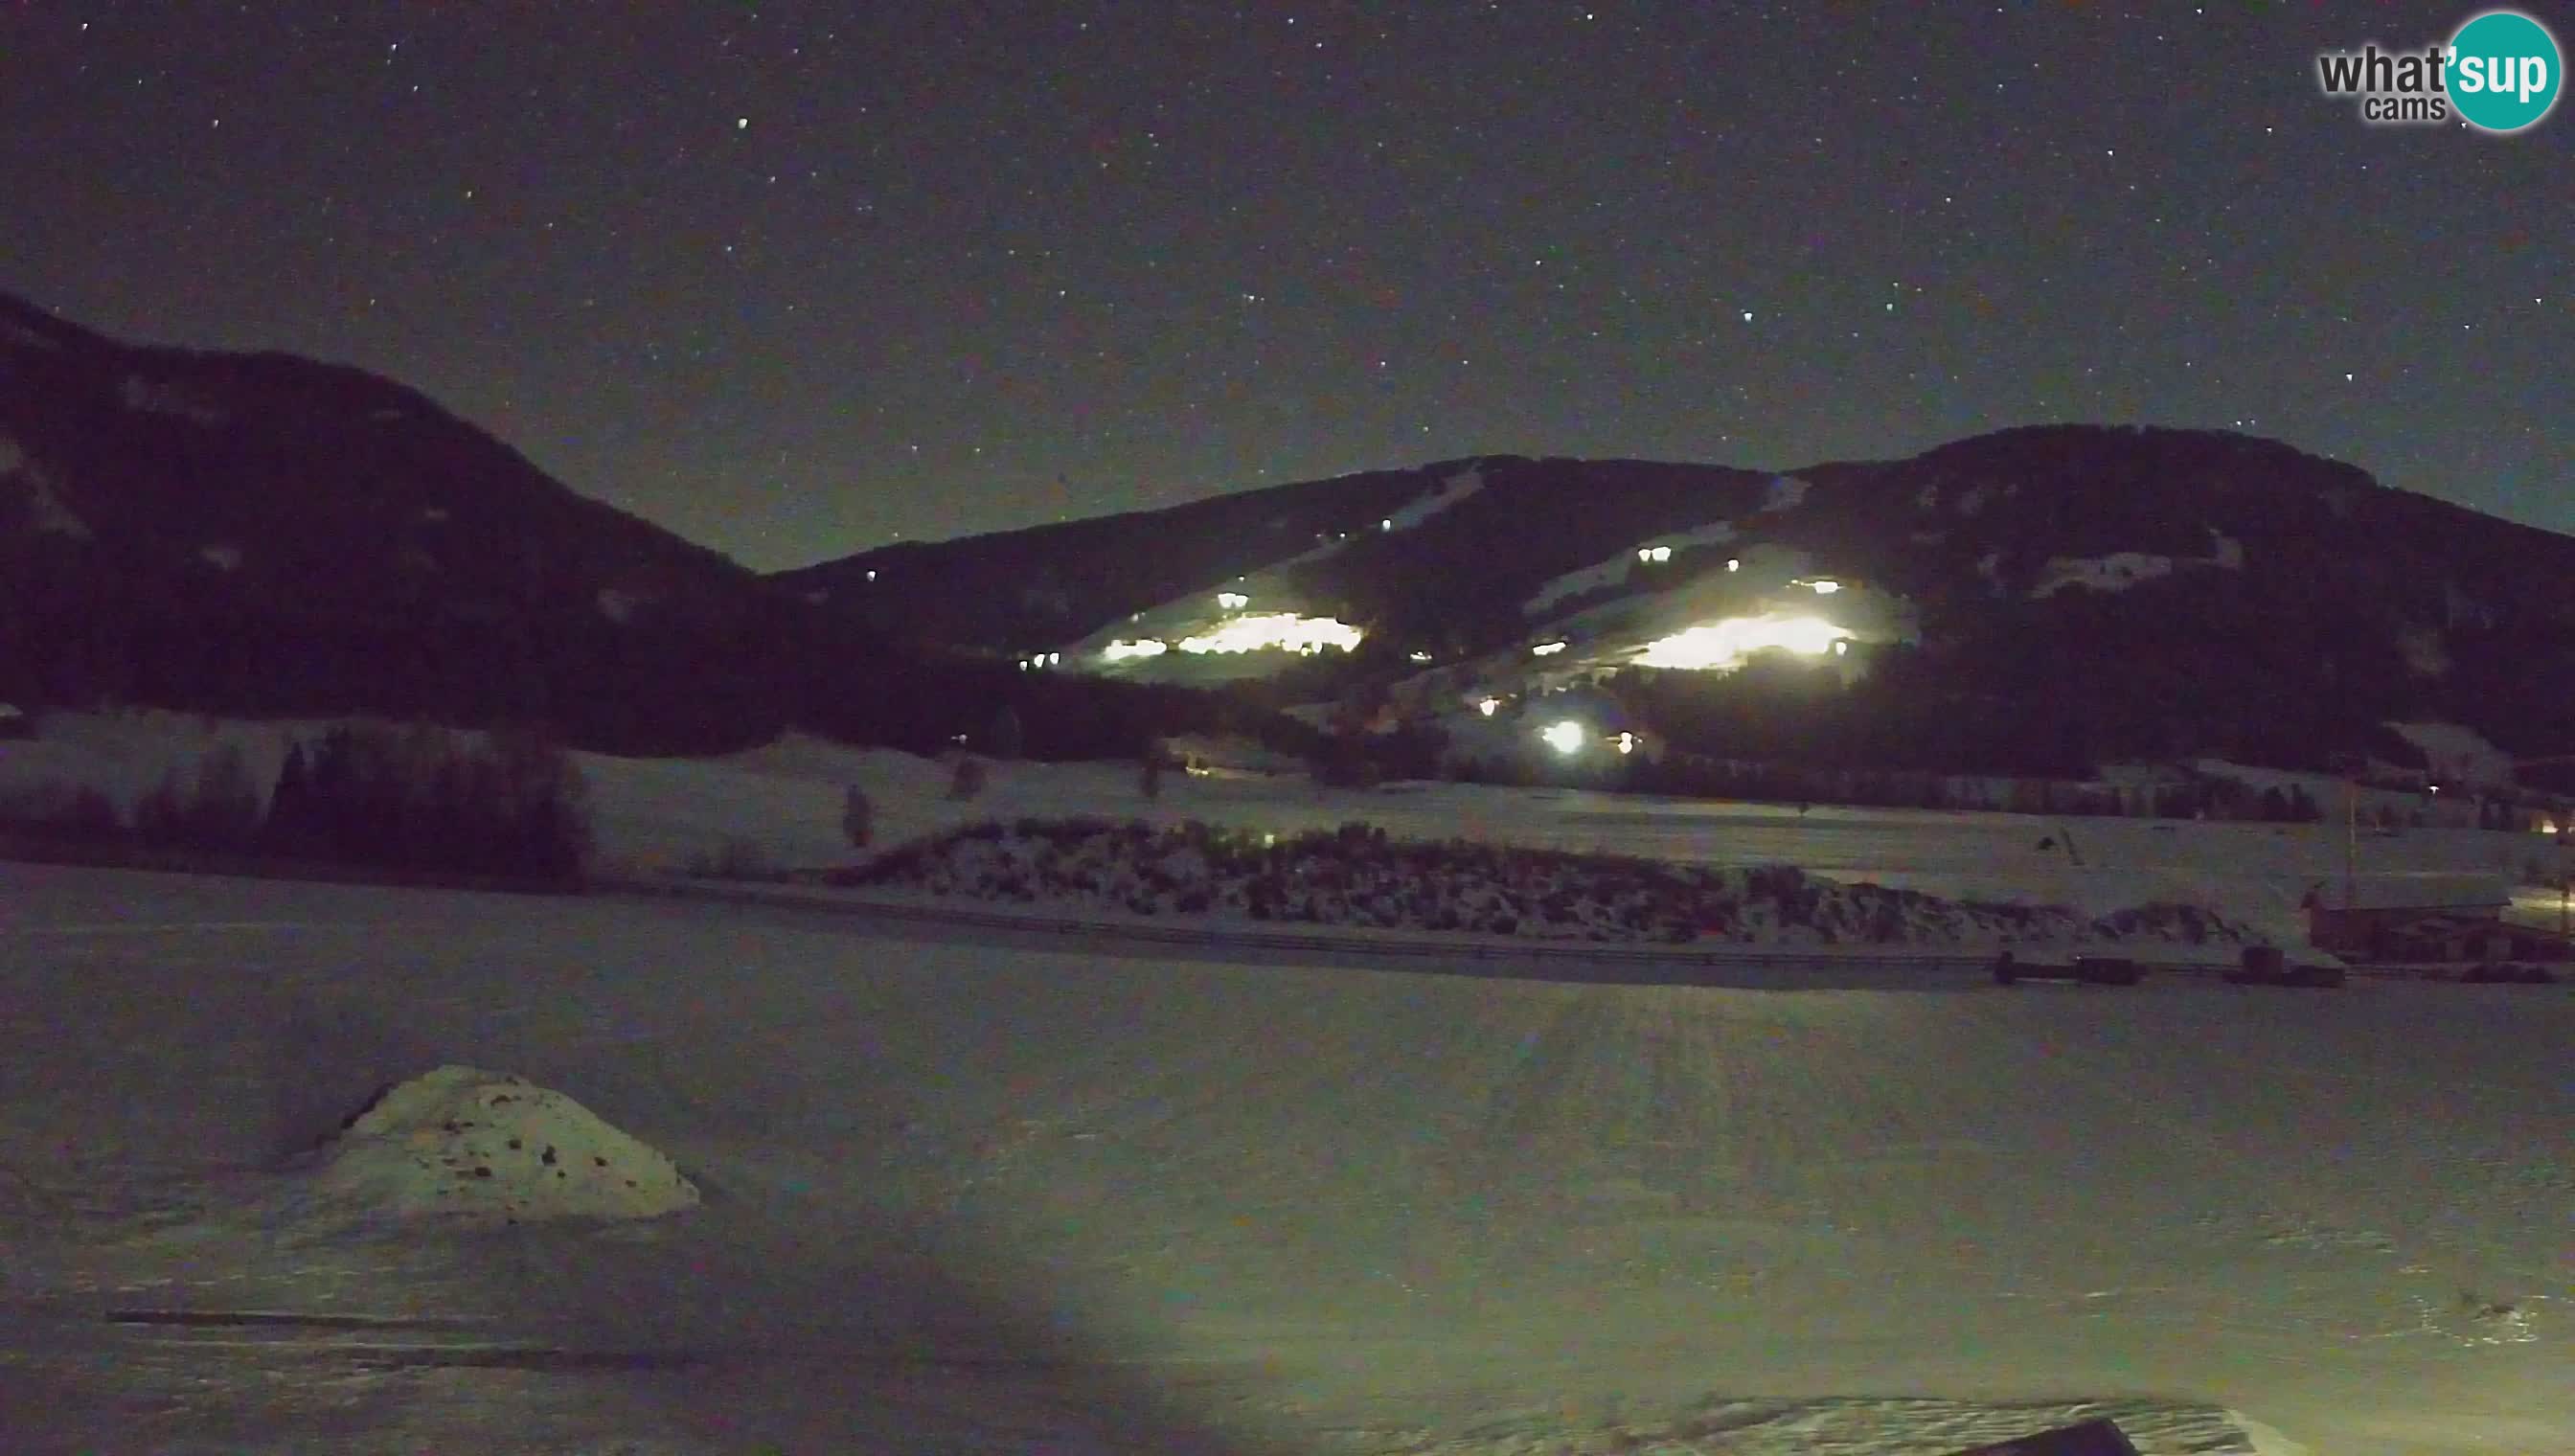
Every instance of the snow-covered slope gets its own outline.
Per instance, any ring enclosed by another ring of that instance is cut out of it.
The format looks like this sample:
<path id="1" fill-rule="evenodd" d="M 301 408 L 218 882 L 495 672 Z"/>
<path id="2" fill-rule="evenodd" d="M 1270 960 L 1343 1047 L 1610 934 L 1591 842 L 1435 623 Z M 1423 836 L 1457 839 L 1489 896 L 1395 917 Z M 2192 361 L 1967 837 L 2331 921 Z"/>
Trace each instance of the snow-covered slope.
<path id="1" fill-rule="evenodd" d="M 1667 563 L 1673 554 L 1702 546 L 1722 545 L 1735 539 L 1736 529 L 1729 523 L 1720 522 L 1689 531 L 1658 536 L 1594 564 L 1553 578 L 1521 606 L 1522 615 L 1539 620 L 1550 616 L 1559 604 L 1608 588 L 1624 585 L 1636 567 Z"/>
<path id="2" fill-rule="evenodd" d="M 2450 786 L 2454 791 L 2510 786 L 2515 782 L 2514 759 L 2479 733 L 2453 723 L 2392 723 L 2388 727 L 2424 752 L 2432 779 Z"/>

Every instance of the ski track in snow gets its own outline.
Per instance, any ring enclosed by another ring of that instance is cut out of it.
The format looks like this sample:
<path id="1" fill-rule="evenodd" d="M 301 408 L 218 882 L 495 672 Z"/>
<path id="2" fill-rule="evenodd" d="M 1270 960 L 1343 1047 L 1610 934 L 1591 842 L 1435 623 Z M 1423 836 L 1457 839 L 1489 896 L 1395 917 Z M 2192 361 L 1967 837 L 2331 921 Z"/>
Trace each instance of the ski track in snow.
<path id="1" fill-rule="evenodd" d="M 992 1449 L 1468 1452 L 1948 1452 L 2100 1404 L 2153 1452 L 2272 1452 L 2229 1407 L 2335 1456 L 2414 1456 L 2575 1446 L 2565 1216 L 2575 1197 L 2566 989 L 2362 983 L 2328 995 L 2195 985 L 2126 992 L 2048 986 L 1929 994 L 1605 986 L 1139 958 L 831 925 L 773 910 L 230 881 L 0 865 L 0 1400 L 40 1416 L 12 1450 L 215 1449 L 246 1443 L 352 1450 Z M 349 1218 L 278 1167 L 384 1081 L 447 1060 L 506 1068 L 563 1090 L 671 1155 L 707 1192 L 703 1208 L 631 1228 L 470 1231 Z M 110 1325 L 108 1308 L 358 1316 L 337 1331 Z M 295 929 L 191 945 L 72 933 L 151 903 L 190 923 Z"/>

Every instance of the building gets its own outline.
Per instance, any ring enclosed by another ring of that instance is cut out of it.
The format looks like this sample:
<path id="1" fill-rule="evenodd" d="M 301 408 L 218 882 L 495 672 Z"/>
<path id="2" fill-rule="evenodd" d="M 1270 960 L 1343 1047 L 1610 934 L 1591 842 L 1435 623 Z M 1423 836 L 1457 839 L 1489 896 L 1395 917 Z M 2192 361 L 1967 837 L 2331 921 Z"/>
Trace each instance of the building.
<path id="1" fill-rule="evenodd" d="M 2484 961 L 2548 953 L 2523 944 L 2523 940 L 2554 942 L 2554 938 L 2506 924 L 2501 917 L 2511 898 L 2502 880 L 2478 875 L 2368 875 L 2354 880 L 2347 895 L 2343 885 L 2326 882 L 2313 887 L 2302 901 L 2313 946 L 2353 961 L 2415 963 Z"/>

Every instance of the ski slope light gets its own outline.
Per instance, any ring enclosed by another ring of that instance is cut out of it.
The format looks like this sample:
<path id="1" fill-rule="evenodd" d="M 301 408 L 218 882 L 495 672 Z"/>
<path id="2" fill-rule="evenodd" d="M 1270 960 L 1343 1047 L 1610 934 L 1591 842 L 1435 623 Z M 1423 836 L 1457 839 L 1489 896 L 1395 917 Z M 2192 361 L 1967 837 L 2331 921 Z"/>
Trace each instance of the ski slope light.
<path id="1" fill-rule="evenodd" d="M 1495 715 L 1500 705 L 1498 698 L 1486 697 L 1478 702 L 1476 706 L 1479 715 L 1489 718 Z"/>
<path id="2" fill-rule="evenodd" d="M 1561 640 L 1534 646 L 1531 650 L 1532 656 L 1541 657 L 1546 657 L 1559 654 L 1566 650 L 1567 644 Z"/>
<path id="3" fill-rule="evenodd" d="M 1291 613 L 1252 614 L 1231 620 L 1212 631 L 1185 639 L 1178 645 L 1183 652 L 1193 654 L 1239 654 L 1270 649 L 1284 649 L 1312 656 L 1327 647 L 1346 652 L 1357 647 L 1365 635 L 1360 630 L 1329 618 L 1304 618 Z"/>
<path id="4" fill-rule="evenodd" d="M 1831 595 L 1839 592 L 1842 588 L 1838 582 L 1830 579 L 1819 579 L 1806 584 L 1818 595 Z"/>
<path id="5" fill-rule="evenodd" d="M 1116 641 L 1107 646 L 1102 653 L 1104 661 L 1111 662 L 1158 657 L 1169 651 L 1168 645 L 1160 640 L 1145 640 L 1140 642 Z"/>
<path id="6" fill-rule="evenodd" d="M 1736 572 L 1740 570 L 1740 563 L 1739 559 L 1728 559 L 1725 569 L 1729 572 Z"/>
<path id="7" fill-rule="evenodd" d="M 1635 733 L 1623 731 L 1617 735 L 1615 742 L 1617 751 L 1622 755 L 1632 753 L 1637 743 Z"/>
<path id="8" fill-rule="evenodd" d="M 1408 661 L 1418 664 L 1425 664 L 1432 661 L 1431 655 L 1426 652 L 1417 650 L 1408 654 Z"/>
<path id="9" fill-rule="evenodd" d="M 1695 627 L 1646 645 L 1633 660 L 1636 666 L 1680 670 L 1730 670 L 1741 666 L 1753 653 L 1776 649 L 1806 656 L 1822 656 L 1852 635 L 1822 619 L 1797 616 L 1765 616 L 1729 619 Z"/>
<path id="10" fill-rule="evenodd" d="M 1586 733 L 1582 724 L 1568 720 L 1554 724 L 1543 730 L 1541 735 L 1545 742 L 1559 754 L 1570 755 L 1579 751 L 1585 743 Z"/>
<path id="11" fill-rule="evenodd" d="M 1229 611 L 1239 611 L 1249 606 L 1249 598 L 1245 594 L 1228 591 L 1219 593 L 1217 599 L 1221 609 Z"/>

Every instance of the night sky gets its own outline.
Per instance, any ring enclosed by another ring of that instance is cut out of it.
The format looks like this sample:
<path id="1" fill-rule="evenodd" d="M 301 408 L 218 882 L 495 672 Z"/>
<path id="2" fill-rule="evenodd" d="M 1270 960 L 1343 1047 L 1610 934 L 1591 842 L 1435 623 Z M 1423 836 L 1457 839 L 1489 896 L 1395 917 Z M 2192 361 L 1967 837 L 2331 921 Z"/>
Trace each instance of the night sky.
<path id="1" fill-rule="evenodd" d="M 875 547 L 1173 503 L 1224 490 L 1492 452 L 1666 458 L 1770 468 L 1902 454 L 2007 425 L 2085 419 L 2244 429 L 2361 465 L 2386 482 L 2564 531 L 2575 522 L 2575 104 L 2514 137 L 2448 127 L 2371 127 L 2316 87 L 2316 52 L 2441 40 L 2478 7 L 2160 5 L 1275 4 L 383 4 L 117 5 L 25 0 L 0 9 L 0 287 L 110 333 L 183 346 L 286 349 L 399 377 L 495 432 L 573 486 L 767 570 Z M 2575 42 L 2575 3 L 2523 6 Z"/>

